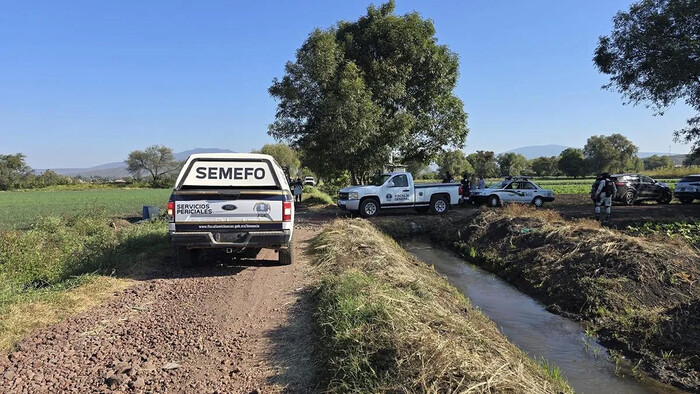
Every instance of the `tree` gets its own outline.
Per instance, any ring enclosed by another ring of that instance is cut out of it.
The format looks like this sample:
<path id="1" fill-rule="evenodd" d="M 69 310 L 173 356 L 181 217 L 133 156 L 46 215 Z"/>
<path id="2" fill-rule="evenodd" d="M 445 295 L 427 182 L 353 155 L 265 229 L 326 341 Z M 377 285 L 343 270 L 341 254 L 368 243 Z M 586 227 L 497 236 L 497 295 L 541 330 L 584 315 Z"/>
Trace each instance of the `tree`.
<path id="1" fill-rule="evenodd" d="M 498 155 L 497 159 L 496 159 L 502 176 L 508 176 L 521 175 L 528 166 L 529 162 L 525 156 L 512 152 L 504 153 Z"/>
<path id="2" fill-rule="evenodd" d="M 463 104 L 453 93 L 458 77 L 458 57 L 444 45 L 438 45 L 432 21 L 424 19 L 416 12 L 400 16 L 394 14 L 394 0 L 378 7 L 370 6 L 366 15 L 353 22 L 341 22 L 327 30 L 314 30 L 298 50 L 295 61 L 286 63 L 284 77 L 280 80 L 275 78 L 268 92 L 278 101 L 275 121 L 269 126 L 269 134 L 301 150 L 303 163 L 321 177 L 335 177 L 349 171 L 354 181 L 362 181 L 388 163 L 391 156 L 399 154 L 406 162 L 429 162 L 435 159 L 445 146 L 462 148 L 468 132 Z"/>
<path id="3" fill-rule="evenodd" d="M 277 161 L 280 166 L 289 168 L 290 176 L 297 176 L 301 165 L 297 152 L 286 144 L 279 143 L 277 144 L 266 144 L 258 151 L 253 151 L 253 153 L 260 153 L 270 155 Z"/>
<path id="4" fill-rule="evenodd" d="M 568 148 L 560 153 L 557 166 L 560 171 L 566 175 L 572 177 L 583 177 L 587 172 L 585 158 L 583 150 L 575 148 Z"/>
<path id="5" fill-rule="evenodd" d="M 439 168 L 439 172 L 443 175 L 448 172 L 456 178 L 466 173 L 470 175 L 474 173 L 472 166 L 467 159 L 463 151 L 459 150 L 447 150 L 440 155 L 437 162 Z"/>
<path id="6" fill-rule="evenodd" d="M 689 154 L 686 157 L 683 161 L 683 165 L 685 166 L 700 165 L 700 151 L 696 150 L 696 151 Z"/>
<path id="7" fill-rule="evenodd" d="M 154 145 L 147 147 L 144 151 L 137 150 L 130 152 L 128 158 L 124 161 L 127 165 L 127 170 L 136 177 L 143 172 L 147 172 L 151 178 L 150 182 L 154 186 L 160 186 L 164 176 L 171 174 L 177 169 L 180 163 L 175 160 L 172 149 L 161 145 Z"/>
<path id="8" fill-rule="evenodd" d="M 621 134 L 613 134 L 609 136 L 598 135 L 590 137 L 584 147 L 584 152 L 589 170 L 597 174 L 604 172 L 622 172 L 626 170 L 638 168 L 640 164 L 636 163 L 638 159 L 636 155 L 638 148 L 629 140 Z"/>
<path id="9" fill-rule="evenodd" d="M 650 103 L 658 114 L 663 114 L 664 110 L 681 98 L 696 111 L 700 111 L 700 36 L 698 32 L 698 20 L 700 20 L 700 2 L 693 0 L 643 0 L 631 5 L 628 12 L 618 12 L 614 18 L 614 27 L 610 36 L 600 36 L 593 60 L 600 72 L 610 75 L 610 83 L 603 87 L 619 92 L 628 102 L 636 105 L 643 102 Z M 687 142 L 694 142 L 693 148 L 694 152 L 700 152 L 700 116 L 694 116 L 687 121 L 688 127 L 675 132 L 676 140 Z"/>
<path id="10" fill-rule="evenodd" d="M 32 173 L 31 168 L 26 164 L 25 160 L 26 156 L 21 153 L 0 155 L 0 190 L 8 190 L 20 187 L 22 180 Z"/>
<path id="11" fill-rule="evenodd" d="M 667 167 L 673 167 L 673 162 L 669 156 L 663 156 L 653 155 L 642 159 L 644 169 L 651 170 Z"/>
<path id="12" fill-rule="evenodd" d="M 537 176 L 553 176 L 558 175 L 559 171 L 558 164 L 558 159 L 555 155 L 551 157 L 539 157 L 532 160 L 530 164 L 532 169 Z"/>
<path id="13" fill-rule="evenodd" d="M 467 159 L 471 164 L 474 169 L 476 175 L 486 178 L 494 177 L 498 175 L 498 165 L 496 161 L 494 152 L 490 151 L 478 151 L 468 155 Z"/>

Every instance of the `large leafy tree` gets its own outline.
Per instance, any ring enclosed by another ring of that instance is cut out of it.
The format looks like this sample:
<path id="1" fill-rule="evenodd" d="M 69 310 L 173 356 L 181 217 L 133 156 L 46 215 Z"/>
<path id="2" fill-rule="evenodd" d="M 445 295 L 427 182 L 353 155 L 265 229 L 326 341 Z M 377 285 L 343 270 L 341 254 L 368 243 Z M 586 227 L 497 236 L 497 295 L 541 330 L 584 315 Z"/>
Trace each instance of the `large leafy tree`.
<path id="1" fill-rule="evenodd" d="M 463 151 L 457 149 L 455 150 L 448 150 L 439 155 L 437 162 L 439 168 L 439 172 L 443 175 L 448 172 L 453 175 L 454 178 L 458 178 L 465 174 L 474 174 L 474 169 L 467 159 Z"/>
<path id="2" fill-rule="evenodd" d="M 424 19 L 416 12 L 400 16 L 394 14 L 394 1 L 377 7 L 369 6 L 366 15 L 353 22 L 341 22 L 327 30 L 314 30 L 297 52 L 295 61 L 286 63 L 284 78 L 274 80 L 268 92 L 279 101 L 274 122 L 269 128 L 269 134 L 301 150 L 304 163 L 321 177 L 333 177 L 349 171 L 355 182 L 364 180 L 388 162 L 392 154 L 397 154 L 409 162 L 430 162 L 447 146 L 462 148 L 468 132 L 463 104 L 453 93 L 458 77 L 458 58 L 446 45 L 438 45 L 432 21 Z"/>
<path id="3" fill-rule="evenodd" d="M 629 169 L 636 170 L 640 169 L 641 162 L 636 155 L 639 149 L 628 139 L 620 134 L 613 134 L 609 136 L 600 135 L 598 136 L 592 136 L 588 139 L 583 151 L 589 168 L 593 173 L 612 172 L 622 172 Z"/>
<path id="4" fill-rule="evenodd" d="M 533 159 L 530 164 L 533 172 L 538 176 L 551 176 L 558 175 L 559 171 L 558 164 L 558 158 L 555 156 L 549 157 L 545 157 L 544 156 Z"/>
<path id="5" fill-rule="evenodd" d="M 697 111 L 700 111 L 700 3 L 696 0 L 641 0 L 631 5 L 629 11 L 618 13 L 614 18 L 614 27 L 610 36 L 601 36 L 593 60 L 600 72 L 610 75 L 610 83 L 604 87 L 620 92 L 631 104 L 648 103 L 660 114 L 667 108 L 678 100 L 682 100 Z M 696 153 L 700 151 L 700 115 L 687 120 L 688 128 L 676 131 L 676 139 L 687 142 L 694 142 L 693 148 Z"/>
<path id="6" fill-rule="evenodd" d="M 498 164 L 497 164 L 494 152 L 490 151 L 477 151 L 474 153 L 472 153 L 467 156 L 467 160 L 471 163 L 476 175 L 486 178 L 494 177 L 498 175 Z"/>
<path id="7" fill-rule="evenodd" d="M 130 152 L 128 158 L 124 161 L 127 165 L 127 170 L 136 178 L 140 178 L 141 174 L 145 172 L 151 177 L 150 181 L 153 186 L 162 186 L 166 176 L 171 175 L 178 169 L 179 163 L 175 160 L 173 152 L 171 148 L 157 145 L 147 147 L 144 151 L 138 150 Z"/>
<path id="8" fill-rule="evenodd" d="M 270 155 L 282 166 L 288 168 L 290 172 L 290 176 L 297 176 L 300 169 L 301 165 L 297 152 L 286 144 L 279 143 L 277 144 L 266 144 L 258 151 L 253 150 L 253 153 L 260 153 Z"/>
<path id="9" fill-rule="evenodd" d="M 653 155 L 642 159 L 644 169 L 651 170 L 667 167 L 673 167 L 673 162 L 669 156 Z"/>
<path id="10" fill-rule="evenodd" d="M 512 176 L 517 175 L 521 175 L 527 168 L 529 164 L 528 160 L 525 156 L 512 152 L 504 153 L 498 155 L 496 159 L 500 170 L 501 175 L 506 176 L 510 175 Z"/>
<path id="11" fill-rule="evenodd" d="M 0 190 L 7 190 L 19 187 L 24 179 L 32 173 L 31 168 L 27 165 L 25 160 L 26 156 L 20 152 L 15 154 L 7 154 L 0 155 Z"/>
<path id="12" fill-rule="evenodd" d="M 586 163 L 584 153 L 582 149 L 572 148 L 568 148 L 560 153 L 557 166 L 560 171 L 566 175 L 572 177 L 583 177 L 587 172 Z"/>

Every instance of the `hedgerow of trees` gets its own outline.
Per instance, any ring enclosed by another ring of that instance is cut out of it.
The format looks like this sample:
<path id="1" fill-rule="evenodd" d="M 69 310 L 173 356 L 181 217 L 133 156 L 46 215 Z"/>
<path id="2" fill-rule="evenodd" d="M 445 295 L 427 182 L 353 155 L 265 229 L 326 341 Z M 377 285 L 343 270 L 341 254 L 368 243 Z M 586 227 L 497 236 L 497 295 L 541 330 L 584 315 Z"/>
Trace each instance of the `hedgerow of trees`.
<path id="1" fill-rule="evenodd" d="M 0 155 L 0 190 L 27 189 L 44 187 L 58 185 L 66 185 L 74 183 L 74 179 L 69 177 L 60 175 L 53 171 L 47 170 L 38 175 L 26 164 L 26 156 L 20 152 L 15 154 L 4 154 Z"/>

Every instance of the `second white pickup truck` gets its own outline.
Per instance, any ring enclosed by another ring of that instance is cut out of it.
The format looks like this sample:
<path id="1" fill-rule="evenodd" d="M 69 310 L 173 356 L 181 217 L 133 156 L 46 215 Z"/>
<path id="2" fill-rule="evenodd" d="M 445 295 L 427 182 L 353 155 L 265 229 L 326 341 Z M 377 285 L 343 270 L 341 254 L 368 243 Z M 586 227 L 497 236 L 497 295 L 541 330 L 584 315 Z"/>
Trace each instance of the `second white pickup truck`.
<path id="1" fill-rule="evenodd" d="M 350 186 L 340 190 L 337 203 L 339 208 L 355 212 L 359 212 L 362 217 L 372 217 L 378 215 L 381 209 L 414 208 L 419 212 L 423 213 L 429 210 L 438 214 L 445 213 L 451 206 L 459 204 L 461 193 L 461 185 L 457 183 L 421 183 L 415 184 L 412 175 L 406 172 L 395 172 L 381 175 L 374 185 L 356 186 Z"/>

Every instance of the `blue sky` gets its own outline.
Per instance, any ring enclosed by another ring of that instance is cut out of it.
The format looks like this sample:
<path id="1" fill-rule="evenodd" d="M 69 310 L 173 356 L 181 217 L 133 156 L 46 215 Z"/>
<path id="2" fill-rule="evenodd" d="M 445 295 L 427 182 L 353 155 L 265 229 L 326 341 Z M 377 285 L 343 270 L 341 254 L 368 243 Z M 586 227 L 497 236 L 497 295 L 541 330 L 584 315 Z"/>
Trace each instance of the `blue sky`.
<path id="1" fill-rule="evenodd" d="M 129 151 L 163 143 L 177 151 L 200 147 L 216 147 L 245 152 L 272 141 L 265 131 L 273 119 L 276 103 L 266 92 L 273 77 L 282 75 L 285 61 L 293 59 L 296 50 L 314 27 L 329 27 L 339 20 L 353 20 L 364 13 L 369 2 L 351 1 L 269 1 L 247 2 L 221 1 L 39 1 L 25 0 L 0 4 L 0 153 L 24 152 L 34 168 L 85 167 L 124 159 Z M 672 144 L 672 131 L 682 127 L 693 112 L 683 105 L 676 105 L 661 118 L 645 107 L 623 106 L 619 94 L 599 89 L 607 80 L 594 69 L 591 58 L 599 35 L 610 32 L 615 11 L 628 8 L 630 1 L 602 0 L 576 1 L 441 1 L 437 2 L 397 0 L 397 13 L 416 11 L 435 22 L 439 43 L 446 44 L 460 56 L 460 78 L 456 93 L 464 101 L 471 129 L 465 151 L 484 149 L 499 152 L 522 146 L 550 144 L 582 146 L 591 134 L 624 133 L 644 151 L 687 152 L 689 146 Z"/>

